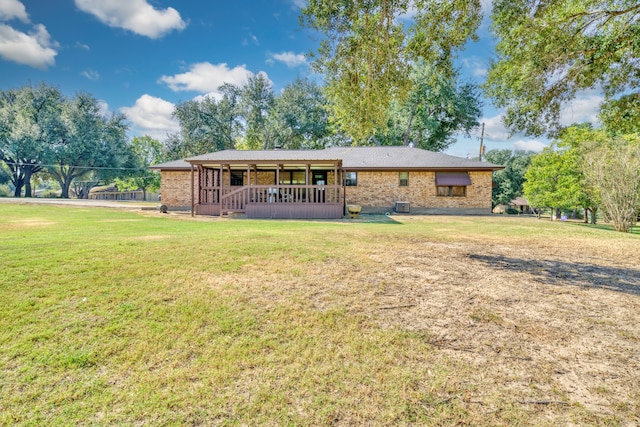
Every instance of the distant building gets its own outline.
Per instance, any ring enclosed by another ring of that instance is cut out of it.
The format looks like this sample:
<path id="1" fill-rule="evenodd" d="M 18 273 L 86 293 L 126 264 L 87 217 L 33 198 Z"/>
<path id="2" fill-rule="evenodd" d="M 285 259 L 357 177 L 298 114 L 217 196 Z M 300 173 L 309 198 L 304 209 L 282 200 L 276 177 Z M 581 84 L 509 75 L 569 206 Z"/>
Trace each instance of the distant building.
<path id="1" fill-rule="evenodd" d="M 108 185 L 93 187 L 89 192 L 89 199 L 100 200 L 127 201 L 145 201 L 143 189 L 133 190 L 126 190 L 120 191 L 116 184 L 110 184 Z M 156 193 L 146 192 L 146 201 L 158 201 L 160 196 Z"/>

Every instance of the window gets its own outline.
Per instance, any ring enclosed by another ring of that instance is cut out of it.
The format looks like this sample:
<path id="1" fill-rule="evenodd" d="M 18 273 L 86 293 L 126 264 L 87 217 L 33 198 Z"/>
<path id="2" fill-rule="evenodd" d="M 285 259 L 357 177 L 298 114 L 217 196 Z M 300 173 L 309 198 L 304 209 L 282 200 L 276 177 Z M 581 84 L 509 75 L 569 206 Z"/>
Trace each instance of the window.
<path id="1" fill-rule="evenodd" d="M 242 171 L 231 171 L 231 177 L 230 182 L 231 180 L 231 186 L 242 186 L 244 181 L 244 172 Z"/>
<path id="2" fill-rule="evenodd" d="M 345 186 L 357 186 L 357 172 L 346 172 L 345 175 Z"/>
<path id="3" fill-rule="evenodd" d="M 437 186 L 437 196 L 446 197 L 466 197 L 466 186 Z"/>
<path id="4" fill-rule="evenodd" d="M 399 172 L 399 185 L 402 186 L 408 186 L 409 184 L 409 172 L 407 171 L 403 171 L 405 172 Z"/>
<path id="5" fill-rule="evenodd" d="M 281 180 L 281 184 L 286 185 L 305 185 L 305 178 L 306 174 L 305 171 L 282 171 L 280 174 Z"/>

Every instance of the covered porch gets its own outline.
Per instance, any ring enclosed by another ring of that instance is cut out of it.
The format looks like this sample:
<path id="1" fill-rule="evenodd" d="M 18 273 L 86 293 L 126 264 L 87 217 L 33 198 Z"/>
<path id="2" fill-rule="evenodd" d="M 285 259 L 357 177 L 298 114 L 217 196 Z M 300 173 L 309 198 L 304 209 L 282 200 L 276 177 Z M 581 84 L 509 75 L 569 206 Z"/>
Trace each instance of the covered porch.
<path id="1" fill-rule="evenodd" d="M 222 216 L 232 213 L 243 213 L 249 218 L 341 218 L 344 214 L 344 197 L 341 160 L 322 160 L 236 161 L 215 162 L 199 160 L 191 160 L 191 185 L 192 215 L 205 215 Z"/>

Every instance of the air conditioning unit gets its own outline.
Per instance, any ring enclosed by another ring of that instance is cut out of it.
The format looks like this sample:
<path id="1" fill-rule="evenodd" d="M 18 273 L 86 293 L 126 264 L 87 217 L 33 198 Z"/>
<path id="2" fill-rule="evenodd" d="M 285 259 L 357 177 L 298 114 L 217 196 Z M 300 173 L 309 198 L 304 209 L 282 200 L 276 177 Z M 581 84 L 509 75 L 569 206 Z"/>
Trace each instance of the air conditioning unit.
<path id="1" fill-rule="evenodd" d="M 410 203 L 408 202 L 396 201 L 395 204 L 394 211 L 397 213 L 410 213 Z"/>

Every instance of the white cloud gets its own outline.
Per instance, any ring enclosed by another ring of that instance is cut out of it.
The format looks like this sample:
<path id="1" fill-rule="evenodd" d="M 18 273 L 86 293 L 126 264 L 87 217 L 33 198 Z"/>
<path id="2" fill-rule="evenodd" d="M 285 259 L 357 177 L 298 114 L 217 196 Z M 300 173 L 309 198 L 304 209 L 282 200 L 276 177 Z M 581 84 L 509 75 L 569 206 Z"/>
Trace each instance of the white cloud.
<path id="1" fill-rule="evenodd" d="M 81 75 L 89 80 L 95 81 L 100 79 L 100 75 L 97 71 L 90 69 L 89 69 L 82 72 Z"/>
<path id="2" fill-rule="evenodd" d="M 208 62 L 192 64 L 190 71 L 172 76 L 162 76 L 159 81 L 165 84 L 174 91 L 193 91 L 203 93 L 217 93 L 219 87 L 226 83 L 237 85 L 242 85 L 246 80 L 254 75 L 251 71 L 247 70 L 245 65 L 237 66 L 230 69 L 226 63 L 216 64 L 212 64 Z"/>
<path id="3" fill-rule="evenodd" d="M 251 43 L 257 46 L 259 46 L 260 45 L 258 37 L 251 33 L 248 34 L 250 35 L 242 40 L 242 44 L 243 46 L 247 46 Z"/>
<path id="4" fill-rule="evenodd" d="M 464 67 L 469 70 L 471 75 L 475 77 L 486 77 L 488 73 L 488 66 L 482 62 L 483 61 L 476 57 L 471 57 L 469 58 L 461 58 L 461 62 Z"/>
<path id="5" fill-rule="evenodd" d="M 176 9 L 170 7 L 162 10 L 156 9 L 145 0 L 75 0 L 75 4 L 79 9 L 96 17 L 102 22 L 112 27 L 122 28 L 153 39 L 159 38 L 173 30 L 183 30 L 187 25 Z"/>
<path id="6" fill-rule="evenodd" d="M 505 126 L 503 122 L 503 114 L 501 113 L 493 117 L 480 119 L 480 123 L 484 123 L 485 125 L 484 138 L 497 142 L 505 142 L 509 140 L 511 135 L 509 130 Z M 477 131 L 478 135 L 480 135 L 480 130 Z"/>
<path id="7" fill-rule="evenodd" d="M 43 69 L 54 64 L 57 52 L 54 48 L 59 47 L 56 42 L 51 41 L 50 36 L 45 27 L 39 24 L 34 26 L 34 30 L 28 34 L 16 30 L 8 25 L 0 24 L 0 57 L 7 60 L 37 68 Z"/>
<path id="8" fill-rule="evenodd" d="M 307 4 L 307 1 L 305 0 L 291 0 L 292 4 L 296 7 L 301 9 L 306 8 Z"/>
<path id="9" fill-rule="evenodd" d="M 162 140 L 166 137 L 167 133 L 174 133 L 179 131 L 179 122 L 172 117 L 175 105 L 170 102 L 144 93 L 135 103 L 132 107 L 123 107 L 119 110 L 126 115 L 128 119 L 133 125 L 132 131 L 141 135 L 148 135 L 156 139 Z"/>
<path id="10" fill-rule="evenodd" d="M 481 5 L 482 11 L 485 17 L 489 16 L 491 14 L 493 7 L 492 3 L 494 2 L 491 0 L 481 0 Z"/>
<path id="11" fill-rule="evenodd" d="M 520 140 L 512 143 L 512 149 L 517 150 L 523 150 L 528 151 L 541 152 L 548 145 L 544 143 L 537 140 Z"/>
<path id="12" fill-rule="evenodd" d="M 90 46 L 86 44 L 80 42 L 76 42 L 75 45 L 76 48 L 81 49 L 86 51 L 90 51 Z"/>
<path id="13" fill-rule="evenodd" d="M 287 65 L 287 67 L 292 68 L 306 64 L 306 57 L 303 53 L 297 54 L 291 51 L 286 52 L 276 53 L 269 55 L 271 60 L 275 60 L 283 63 Z"/>
<path id="14" fill-rule="evenodd" d="M 110 117 L 112 114 L 109 107 L 108 103 L 102 100 L 98 100 L 99 114 L 103 117 Z"/>
<path id="15" fill-rule="evenodd" d="M 588 122 L 598 126 L 600 123 L 598 116 L 601 103 L 604 101 L 604 97 L 596 90 L 591 91 L 586 91 L 578 94 L 574 100 L 562 108 L 560 119 L 561 125 L 566 126 L 576 123 Z"/>
<path id="16" fill-rule="evenodd" d="M 12 19 L 18 19 L 26 23 L 30 23 L 29 18 L 24 5 L 20 1 L 16 0 L 0 0 L 0 21 L 8 21 Z"/>

